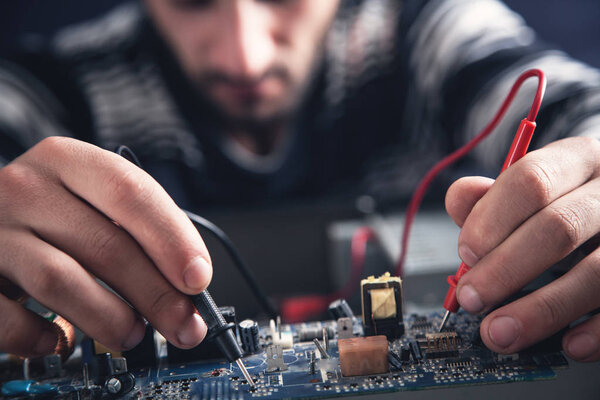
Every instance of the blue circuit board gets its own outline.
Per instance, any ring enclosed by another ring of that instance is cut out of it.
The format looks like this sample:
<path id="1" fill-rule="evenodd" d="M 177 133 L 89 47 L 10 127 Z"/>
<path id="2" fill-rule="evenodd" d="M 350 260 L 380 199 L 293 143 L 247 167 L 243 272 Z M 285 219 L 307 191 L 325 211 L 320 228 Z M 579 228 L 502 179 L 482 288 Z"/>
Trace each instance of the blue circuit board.
<path id="1" fill-rule="evenodd" d="M 142 400 L 201 399 L 290 399 L 336 397 L 469 385 L 475 385 L 551 379 L 555 377 L 554 369 L 569 366 L 566 360 L 556 345 L 539 346 L 513 355 L 499 355 L 485 348 L 479 337 L 480 318 L 460 312 L 454 316 L 446 331 L 451 340 L 451 348 L 438 349 L 426 338 L 434 335 L 441 318 L 439 314 L 404 316 L 405 333 L 402 337 L 389 343 L 389 373 L 347 377 L 342 375 L 339 362 L 337 321 L 325 321 L 280 326 L 281 333 L 292 339 L 294 344 L 282 350 L 282 368 L 273 370 L 266 351 L 272 348 L 274 331 L 271 325 L 260 326 L 258 352 L 244 357 L 243 361 L 256 384 L 252 389 L 236 365 L 220 359 L 175 362 L 168 354 L 167 343 L 158 341 L 157 364 L 144 368 L 130 368 L 129 372 L 135 377 L 133 389 L 117 397 L 108 395 L 105 381 L 92 381 L 92 386 L 85 386 L 81 372 L 66 370 L 53 379 L 40 379 L 37 383 L 52 388 L 40 398 L 61 399 L 113 399 L 118 398 Z M 307 332 L 322 332 L 324 327 L 331 334 L 327 351 L 328 359 L 321 356 Z M 364 333 L 361 320 L 357 317 L 352 324 L 354 337 Z M 9 396 L 12 400 L 36 398 L 30 394 L 20 396 L 16 395 Z"/>
<path id="2" fill-rule="evenodd" d="M 233 399 L 252 398 L 285 399 L 349 396 L 369 393 L 427 389 L 452 386 L 488 384 L 551 379 L 555 377 L 554 368 L 568 366 L 567 361 L 559 351 L 542 352 L 534 351 L 510 355 L 499 355 L 488 350 L 479 339 L 479 318 L 460 312 L 449 327 L 461 340 L 454 351 L 447 354 L 428 352 L 422 339 L 425 334 L 434 332 L 433 328 L 439 324 L 440 315 L 418 316 L 414 315 L 405 317 L 406 335 L 390 344 L 390 351 L 399 353 L 401 348 L 416 344 L 422 347 L 421 358 L 417 359 L 411 356 L 409 360 L 392 364 L 389 373 L 365 376 L 347 377 L 342 376 L 339 365 L 337 341 L 333 337 L 328 352 L 331 359 L 318 359 L 314 371 L 310 369 L 309 353 L 316 350 L 314 342 L 295 342 L 293 347 L 283 351 L 284 371 L 268 372 L 265 351 L 244 358 L 249 373 L 255 378 L 256 389 L 252 390 L 236 365 L 223 361 L 209 361 L 173 365 L 163 356 L 157 368 L 143 369 L 135 373 L 139 390 L 131 395 L 152 400 L 163 400 L 173 398 L 208 399 Z M 289 332 L 297 339 L 298 333 L 304 329 L 336 328 L 334 320 L 281 327 L 284 332 Z M 261 339 L 267 347 L 270 340 L 269 327 L 261 327 Z M 360 321 L 355 321 L 355 333 L 360 334 L 361 326 Z"/>

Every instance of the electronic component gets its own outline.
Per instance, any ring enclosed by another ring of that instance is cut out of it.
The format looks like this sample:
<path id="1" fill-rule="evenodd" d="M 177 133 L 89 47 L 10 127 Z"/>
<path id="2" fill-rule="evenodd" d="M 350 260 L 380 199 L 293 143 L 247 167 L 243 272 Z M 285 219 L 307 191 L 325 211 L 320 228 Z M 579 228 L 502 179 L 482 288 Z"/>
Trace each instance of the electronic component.
<path id="1" fill-rule="evenodd" d="M 314 351 L 309 351 L 309 372 L 312 376 L 313 375 L 316 373 L 316 356 Z"/>
<path id="2" fill-rule="evenodd" d="M 397 370 L 402 370 L 402 362 L 400 356 L 393 351 L 390 351 L 388 355 L 388 360 L 390 365 L 391 365 Z"/>
<path id="3" fill-rule="evenodd" d="M 3 383 L 1 393 L 4 396 L 14 397 L 12 396 L 42 396 L 46 396 L 57 393 L 57 387 L 53 385 L 39 383 L 32 380 L 17 380 Z"/>
<path id="4" fill-rule="evenodd" d="M 287 370 L 287 366 L 284 362 L 283 354 L 283 350 L 281 345 L 272 345 L 267 347 L 266 352 L 267 367 L 266 372 L 284 371 Z"/>
<path id="5" fill-rule="evenodd" d="M 519 353 L 514 353 L 510 354 L 499 354 L 497 355 L 498 361 L 502 362 L 515 361 L 519 359 Z"/>
<path id="6" fill-rule="evenodd" d="M 328 307 L 328 312 L 332 319 L 336 320 L 340 318 L 349 318 L 353 319 L 354 315 L 350 307 L 345 299 L 339 299 L 332 302 Z"/>
<path id="7" fill-rule="evenodd" d="M 312 323 L 303 327 L 297 331 L 298 342 L 312 342 L 316 338 L 322 338 L 323 334 L 322 330 L 327 328 L 327 333 L 329 337 L 334 337 L 334 333 L 333 329 L 329 327 L 325 327 L 320 323 Z"/>
<path id="8" fill-rule="evenodd" d="M 250 354 L 258 352 L 260 347 L 259 338 L 259 330 L 257 322 L 247 319 L 239 323 L 239 331 L 242 347 L 246 353 Z"/>
<path id="9" fill-rule="evenodd" d="M 124 373 L 109 377 L 106 381 L 104 386 L 107 392 L 111 395 L 115 397 L 121 396 L 130 392 L 134 388 L 135 384 L 135 377 L 130 373 Z"/>
<path id="10" fill-rule="evenodd" d="M 293 335 L 291 331 L 287 330 L 287 331 L 282 330 L 280 322 L 276 323 L 274 320 L 270 320 L 270 327 L 272 340 L 272 344 L 282 346 L 282 348 L 287 349 L 292 348 L 294 343 L 293 339 Z"/>
<path id="11" fill-rule="evenodd" d="M 420 349 L 424 351 L 427 358 L 445 358 L 458 356 L 458 348 L 461 341 L 456 332 L 443 332 L 439 333 L 427 333 L 424 339 L 419 340 Z"/>
<path id="12" fill-rule="evenodd" d="M 400 350 L 400 359 L 403 364 L 408 363 L 410 360 L 410 348 L 406 346 L 403 345 Z"/>
<path id="13" fill-rule="evenodd" d="M 328 359 L 330 358 L 328 354 L 319 341 L 319 340 L 315 338 L 313 341 L 316 347 L 320 354 L 322 359 Z"/>
<path id="14" fill-rule="evenodd" d="M 382 374 L 389 371 L 388 354 L 388 342 L 386 337 L 382 335 L 376 336 L 360 337 L 338 340 L 338 345 L 340 368 L 343 376 L 362 376 L 376 374 Z"/>
<path id="15" fill-rule="evenodd" d="M 411 340 L 409 343 L 409 347 L 410 351 L 412 357 L 415 362 L 419 362 L 423 357 L 419 346 L 415 340 Z"/>
<path id="16" fill-rule="evenodd" d="M 157 340 L 159 359 L 156 364 L 134 369 L 127 365 L 135 380 L 134 388 L 129 393 L 119 394 L 119 386 L 128 387 L 120 378 L 118 383 L 109 379 L 100 380 L 95 372 L 90 375 L 87 370 L 89 360 L 118 360 L 104 370 L 122 371 L 125 366 L 118 356 L 87 355 L 83 368 L 70 360 L 63 364 L 61 376 L 47 379 L 31 379 L 36 384 L 50 385 L 59 391 L 48 393 L 42 397 L 49 400 L 80 399 L 99 400 L 121 399 L 125 400 L 181 398 L 216 398 L 233 399 L 242 398 L 297 399 L 370 394 L 386 391 L 425 390 L 433 388 L 548 379 L 555 377 L 554 369 L 568 367 L 565 357 L 555 348 L 529 349 L 514 355 L 500 356 L 486 348 L 477 338 L 481 317 L 462 313 L 454 322 L 453 332 L 443 332 L 447 336 L 430 335 L 417 326 L 424 321 L 439 321 L 440 315 L 405 315 L 406 332 L 402 337 L 380 347 L 382 358 L 386 357 L 391 372 L 348 377 L 341 372 L 349 365 L 344 358 L 343 341 L 330 338 L 329 359 L 322 358 L 313 342 L 296 342 L 290 350 L 273 347 L 269 350 L 247 355 L 244 360 L 252 374 L 251 378 L 256 387 L 250 389 L 248 380 L 238 368 L 224 359 L 208 360 L 170 364 L 166 356 L 166 341 Z M 335 326 L 332 320 L 290 325 L 281 325 L 282 333 L 289 332 L 295 336 L 308 326 L 318 326 L 320 330 Z M 0 373 L 4 378 L 2 383 L 21 379 L 20 365 L 13 360 L 9 365 L 3 364 L 0 357 Z M 259 348 L 269 348 L 271 329 L 268 324 L 259 325 Z M 457 356 L 445 356 L 435 353 L 435 346 L 445 352 L 455 340 Z M 15 400 L 22 398 L 38 398 L 29 394 L 15 395 Z M 358 319 L 355 324 L 356 332 L 362 328 Z M 429 339 L 430 351 L 426 350 Z M 15 374 L 9 375 L 16 368 Z"/>
<path id="17" fill-rule="evenodd" d="M 337 321 L 337 327 L 338 339 L 344 339 L 353 337 L 353 323 L 352 319 L 347 317 L 342 317 L 344 318 L 339 318 Z"/>
<path id="18" fill-rule="evenodd" d="M 144 336 L 142 340 L 138 345 L 131 349 L 122 353 L 122 354 L 127 360 L 128 365 L 130 369 L 148 367 L 156 365 L 158 358 L 157 356 L 156 345 L 154 338 L 154 328 L 149 324 L 147 323 Z"/>
<path id="19" fill-rule="evenodd" d="M 401 279 L 398 277 L 392 277 L 388 272 L 378 278 L 371 276 L 361 281 L 361 298 L 362 318 L 365 331 L 365 335 L 384 335 L 390 340 L 401 337 L 404 333 L 404 328 L 402 310 L 402 290 Z"/>

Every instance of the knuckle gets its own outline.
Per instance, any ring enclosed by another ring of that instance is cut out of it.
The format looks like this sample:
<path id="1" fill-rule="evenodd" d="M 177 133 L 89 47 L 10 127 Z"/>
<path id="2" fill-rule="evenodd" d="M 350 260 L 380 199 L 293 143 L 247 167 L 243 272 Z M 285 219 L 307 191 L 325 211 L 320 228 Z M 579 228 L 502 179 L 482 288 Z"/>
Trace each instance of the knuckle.
<path id="1" fill-rule="evenodd" d="M 564 252 L 568 253 L 575 249 L 582 239 L 584 231 L 584 224 L 582 219 L 578 212 L 570 207 L 565 206 L 561 207 L 550 207 L 546 217 L 548 222 L 548 227 L 547 231 L 554 237 L 553 246 L 557 246 Z"/>
<path id="2" fill-rule="evenodd" d="M 33 296 L 39 299 L 46 299 L 57 296 L 60 293 L 64 293 L 69 289 L 70 285 L 68 281 L 68 275 L 64 265 L 64 260 L 59 260 L 55 257 L 50 256 L 40 261 L 39 269 L 26 278 L 29 283 L 23 283 L 22 286 L 27 286 L 31 288 L 27 291 Z"/>
<path id="3" fill-rule="evenodd" d="M 577 143 L 577 149 L 586 149 L 594 154 L 598 154 L 600 151 L 600 141 L 594 137 L 584 136 L 577 137 L 569 138 L 566 140 L 572 140 Z"/>
<path id="4" fill-rule="evenodd" d="M 147 200 L 153 196 L 154 192 L 153 185 L 150 185 L 146 179 L 134 169 L 130 169 L 122 173 L 116 173 L 111 175 L 106 186 L 107 195 L 111 204 L 127 209 L 135 209 L 147 202 Z"/>
<path id="5" fill-rule="evenodd" d="M 150 313 L 156 321 L 166 321 L 167 319 L 171 319 L 178 314 L 180 314 L 187 309 L 188 304 L 187 299 L 170 287 L 165 288 L 167 289 L 163 289 L 157 293 L 150 306 L 149 311 Z"/>
<path id="6" fill-rule="evenodd" d="M 548 205 L 551 199 L 554 189 L 553 180 L 549 170 L 547 167 L 542 167 L 538 162 L 528 161 L 518 175 L 518 181 L 519 191 L 523 193 L 527 193 L 529 198 L 529 202 L 538 209 Z"/>
<path id="7" fill-rule="evenodd" d="M 544 326 L 551 328 L 557 328 L 564 325 L 564 317 L 567 313 L 566 312 L 564 303 L 559 296 L 541 292 L 536 294 L 534 298 L 533 308 L 535 315 L 541 316 L 541 320 Z"/>
<path id="8" fill-rule="evenodd" d="M 76 140 L 68 137 L 56 136 L 51 136 L 45 138 L 38 143 L 33 149 L 34 152 L 39 152 L 44 155 L 56 155 L 57 152 L 62 152 L 67 147 L 73 144 Z"/>
<path id="9" fill-rule="evenodd" d="M 30 191 L 31 188 L 35 186 L 40 182 L 40 178 L 36 172 L 31 168 L 21 163 L 14 162 L 0 169 L 0 187 L 5 188 L 2 192 L 8 193 L 19 194 Z"/>
<path id="10" fill-rule="evenodd" d="M 91 236 L 89 241 L 92 249 L 93 249 L 92 259 L 97 260 L 102 264 L 112 264 L 112 263 L 121 251 L 121 244 L 122 242 L 120 232 L 116 229 L 107 229 L 104 227 L 96 230 Z"/>
<path id="11" fill-rule="evenodd" d="M 485 277 L 489 282 L 493 282 L 495 290 L 499 290 L 502 295 L 507 295 L 519 289 L 523 284 L 520 279 L 522 272 L 512 263 L 501 259 L 493 261 L 494 267 L 489 269 L 489 277 Z"/>

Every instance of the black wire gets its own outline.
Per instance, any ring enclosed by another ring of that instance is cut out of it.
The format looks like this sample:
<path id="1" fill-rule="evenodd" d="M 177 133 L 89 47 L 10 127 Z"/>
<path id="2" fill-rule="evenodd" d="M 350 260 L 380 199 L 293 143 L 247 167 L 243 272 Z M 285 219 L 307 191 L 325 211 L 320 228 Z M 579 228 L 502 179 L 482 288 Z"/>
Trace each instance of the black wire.
<path id="1" fill-rule="evenodd" d="M 275 319 L 278 314 L 277 309 L 259 285 L 257 279 L 242 258 L 232 242 L 222 229 L 212 222 L 198 215 L 184 209 L 182 209 L 197 229 L 203 228 L 212 234 L 222 245 L 228 253 L 234 264 L 245 280 L 259 303 L 270 318 Z M 133 151 L 126 146 L 121 145 L 114 151 L 119 155 L 133 163 L 138 167 L 143 168 L 141 164 Z"/>
<path id="2" fill-rule="evenodd" d="M 196 226 L 196 228 L 201 227 L 208 231 L 216 237 L 227 251 L 239 271 L 252 291 L 256 298 L 270 318 L 275 319 L 278 313 L 275 307 L 268 297 L 261 288 L 252 272 L 243 260 L 234 246 L 233 242 L 229 238 L 219 227 L 210 221 L 189 211 L 182 209 L 190 219 Z"/>

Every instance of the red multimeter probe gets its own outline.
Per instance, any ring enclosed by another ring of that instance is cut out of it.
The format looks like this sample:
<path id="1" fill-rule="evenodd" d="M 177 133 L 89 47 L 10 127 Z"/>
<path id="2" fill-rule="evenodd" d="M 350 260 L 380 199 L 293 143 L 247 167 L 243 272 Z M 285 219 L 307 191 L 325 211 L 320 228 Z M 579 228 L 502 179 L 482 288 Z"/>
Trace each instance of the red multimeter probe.
<path id="1" fill-rule="evenodd" d="M 526 153 L 536 126 L 535 119 L 539 110 L 546 86 L 546 79 L 544 74 L 541 70 L 535 69 L 527 71 L 520 76 L 515 83 L 507 99 L 511 99 L 524 81 L 530 77 L 536 76 L 539 82 L 535 97 L 527 118 L 523 119 L 520 124 L 500 173 L 524 156 Z M 457 313 L 459 306 L 456 296 L 456 289 L 458 282 L 462 276 L 470 270 L 469 266 L 462 262 L 459 267 L 455 275 L 449 276 L 447 280 L 450 287 L 447 292 L 443 306 L 447 310 L 439 327 L 439 333 L 443 330 L 448 320 L 451 313 Z"/>

